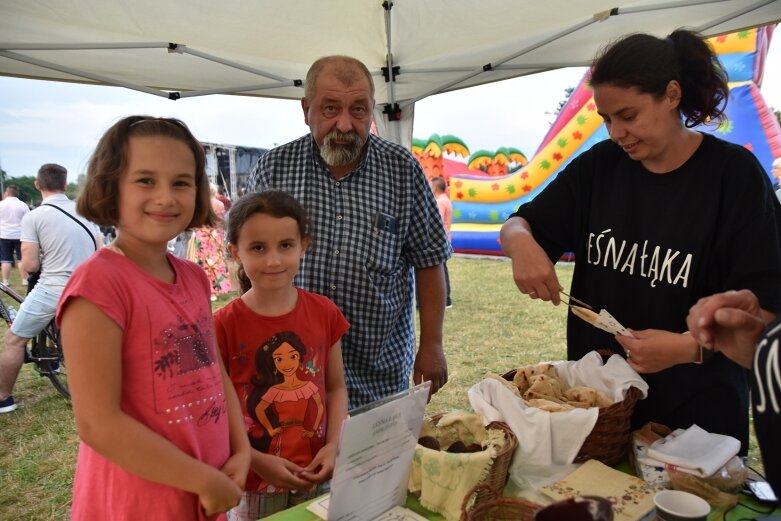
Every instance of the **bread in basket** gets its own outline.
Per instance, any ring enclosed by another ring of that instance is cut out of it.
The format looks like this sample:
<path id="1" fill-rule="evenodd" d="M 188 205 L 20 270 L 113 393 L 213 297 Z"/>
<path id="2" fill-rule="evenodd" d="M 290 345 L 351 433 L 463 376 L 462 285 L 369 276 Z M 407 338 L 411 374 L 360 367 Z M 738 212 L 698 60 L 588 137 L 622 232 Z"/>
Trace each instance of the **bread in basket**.
<path id="1" fill-rule="evenodd" d="M 631 417 L 636 401 L 647 393 L 648 385 L 618 354 L 604 362 L 598 352 L 591 352 L 579 361 L 535 364 L 554 369 L 561 388 L 565 393 L 575 387 L 593 387 L 613 403 L 599 407 L 581 404 L 576 408 L 561 400 L 562 412 L 552 412 L 529 402 L 529 394 L 512 387 L 521 384 L 522 377 L 512 383 L 517 370 L 512 370 L 494 378 L 486 378 L 474 385 L 468 392 L 473 409 L 492 421 L 501 421 L 508 424 L 518 439 L 519 445 L 510 468 L 518 470 L 521 466 L 538 465 L 557 465 L 596 459 L 609 465 L 616 463 L 624 457 L 629 446 Z M 524 366 L 522 372 L 527 372 L 528 367 Z"/>

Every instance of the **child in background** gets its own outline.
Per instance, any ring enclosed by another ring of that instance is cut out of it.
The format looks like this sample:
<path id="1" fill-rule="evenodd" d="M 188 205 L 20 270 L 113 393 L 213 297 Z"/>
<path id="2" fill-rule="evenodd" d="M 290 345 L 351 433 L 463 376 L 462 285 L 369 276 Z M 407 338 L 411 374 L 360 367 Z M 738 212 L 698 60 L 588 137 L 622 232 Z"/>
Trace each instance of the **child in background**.
<path id="1" fill-rule="evenodd" d="M 116 241 L 95 253 L 74 272 L 62 295 L 57 318 L 69 371 L 69 383 L 76 423 L 81 440 L 74 482 L 71 520 L 201 520 L 224 519 L 223 513 L 239 502 L 249 466 L 250 450 L 242 422 L 240 406 L 217 352 L 209 296 L 209 283 L 201 267 L 166 253 L 167 242 L 187 228 L 213 223 L 202 148 L 181 120 L 132 116 L 115 123 L 101 139 L 89 163 L 85 188 L 76 205 L 79 213 L 96 224 L 116 227 Z"/>
<path id="2" fill-rule="evenodd" d="M 228 240 L 231 257 L 238 263 L 238 277 L 243 295 L 215 313 L 217 336 L 224 363 L 237 392 L 243 411 L 252 450 L 251 470 L 240 505 L 229 513 L 229 520 L 254 520 L 311 499 L 320 492 L 317 486 L 329 479 L 333 470 L 342 422 L 348 410 L 340 338 L 350 326 L 335 304 L 326 297 L 295 288 L 292 283 L 310 241 L 309 222 L 301 205 L 289 194 L 278 190 L 245 195 L 232 206 L 228 223 Z"/>

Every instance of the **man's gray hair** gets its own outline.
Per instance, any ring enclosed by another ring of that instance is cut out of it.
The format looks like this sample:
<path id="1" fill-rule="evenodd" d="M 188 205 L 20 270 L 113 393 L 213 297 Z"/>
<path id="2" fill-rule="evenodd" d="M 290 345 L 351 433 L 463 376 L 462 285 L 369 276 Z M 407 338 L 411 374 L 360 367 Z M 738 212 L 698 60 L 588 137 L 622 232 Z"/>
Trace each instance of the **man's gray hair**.
<path id="1" fill-rule="evenodd" d="M 364 75 L 369 82 L 372 100 L 374 99 L 375 89 L 373 79 L 369 70 L 361 61 L 351 57 L 343 55 L 333 55 L 319 58 L 311 66 L 306 76 L 304 87 L 305 91 L 305 98 L 310 100 L 314 97 L 317 78 L 324 69 L 329 66 L 333 67 L 337 79 L 345 85 L 350 86 L 359 80 L 359 73 Z"/>

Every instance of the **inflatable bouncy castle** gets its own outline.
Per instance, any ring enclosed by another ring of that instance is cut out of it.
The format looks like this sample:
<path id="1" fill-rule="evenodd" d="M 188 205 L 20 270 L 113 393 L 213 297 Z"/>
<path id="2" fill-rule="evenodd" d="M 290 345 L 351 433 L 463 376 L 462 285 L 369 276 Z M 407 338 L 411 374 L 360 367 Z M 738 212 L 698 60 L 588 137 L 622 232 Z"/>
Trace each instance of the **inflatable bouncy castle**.
<path id="1" fill-rule="evenodd" d="M 526 157 L 519 149 L 511 147 L 500 147 L 497 151 L 480 150 L 471 154 L 466 144 L 457 136 L 432 134 L 427 141 L 412 137 L 412 153 L 421 165 L 427 178 L 443 177 L 447 182 L 452 175 L 458 174 L 475 175 L 481 177 L 489 177 L 503 176 L 516 171 L 529 162 Z M 464 157 L 469 156 L 465 163 L 447 158 L 445 154 L 457 157 Z"/>
<path id="2" fill-rule="evenodd" d="M 493 152 L 486 150 L 480 150 L 470 155 L 467 161 L 467 168 L 471 170 L 484 172 L 488 177 L 498 177 L 503 176 L 515 171 L 529 163 L 526 157 L 518 148 L 506 147 L 500 147 L 497 151 Z"/>
<path id="3" fill-rule="evenodd" d="M 432 134 L 427 141 L 415 138 L 412 141 L 412 152 L 422 167 L 424 172 L 429 179 L 433 177 L 443 177 L 447 180 L 446 170 L 452 171 L 453 168 L 459 168 L 455 165 L 462 165 L 464 171 L 467 168 L 461 164 L 443 157 L 445 153 L 466 158 L 469 154 L 469 150 L 465 143 L 456 136 L 448 135 L 440 136 L 437 134 Z M 446 169 L 446 165 L 451 168 Z"/>
<path id="4" fill-rule="evenodd" d="M 501 224 L 522 204 L 530 200 L 546 186 L 573 158 L 608 136 L 584 77 L 574 91 L 554 122 L 532 159 L 517 171 L 497 177 L 486 177 L 481 171 L 479 176 L 472 172 L 449 176 L 450 195 L 453 205 L 452 243 L 455 252 L 494 255 L 503 255 L 498 240 Z M 771 176 L 773 158 L 781 157 L 781 129 L 773 113 L 764 101 L 760 91 L 764 62 L 773 29 L 772 25 L 708 39 L 729 75 L 731 91 L 726 111 L 728 121 L 720 127 L 700 127 L 699 130 L 717 135 L 723 139 L 745 146 L 755 154 L 767 172 Z"/>

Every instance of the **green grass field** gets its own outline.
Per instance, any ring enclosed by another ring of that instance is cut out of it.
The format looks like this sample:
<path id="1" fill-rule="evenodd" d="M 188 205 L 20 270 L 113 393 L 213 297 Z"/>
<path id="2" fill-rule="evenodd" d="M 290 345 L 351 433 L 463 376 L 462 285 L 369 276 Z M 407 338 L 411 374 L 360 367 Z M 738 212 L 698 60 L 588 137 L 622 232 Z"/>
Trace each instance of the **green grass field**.
<path id="1" fill-rule="evenodd" d="M 501 373 L 521 365 L 565 358 L 565 330 L 566 308 L 528 299 L 517 291 L 512 281 L 510 263 L 503 259 L 456 257 L 449 262 L 454 307 L 445 312 L 445 347 L 451 381 L 430 401 L 427 412 L 433 414 L 459 409 L 470 409 L 466 391 L 487 372 Z M 24 367 L 14 393 L 19 407 L 14 413 L 0 415 L 0 521 L 23 520 L 36 521 L 68 519 L 72 480 L 78 444 L 69 403 L 60 397 L 48 381 L 40 378 L 28 367 Z M 572 267 L 557 266 L 560 281 L 565 288 L 571 283 Z M 748 462 L 757 469 L 759 456 L 754 442 Z M 235 295 L 228 295 L 214 303 L 215 309 L 223 305 Z M 5 333 L 5 324 L 1 324 L 0 335 Z"/>

